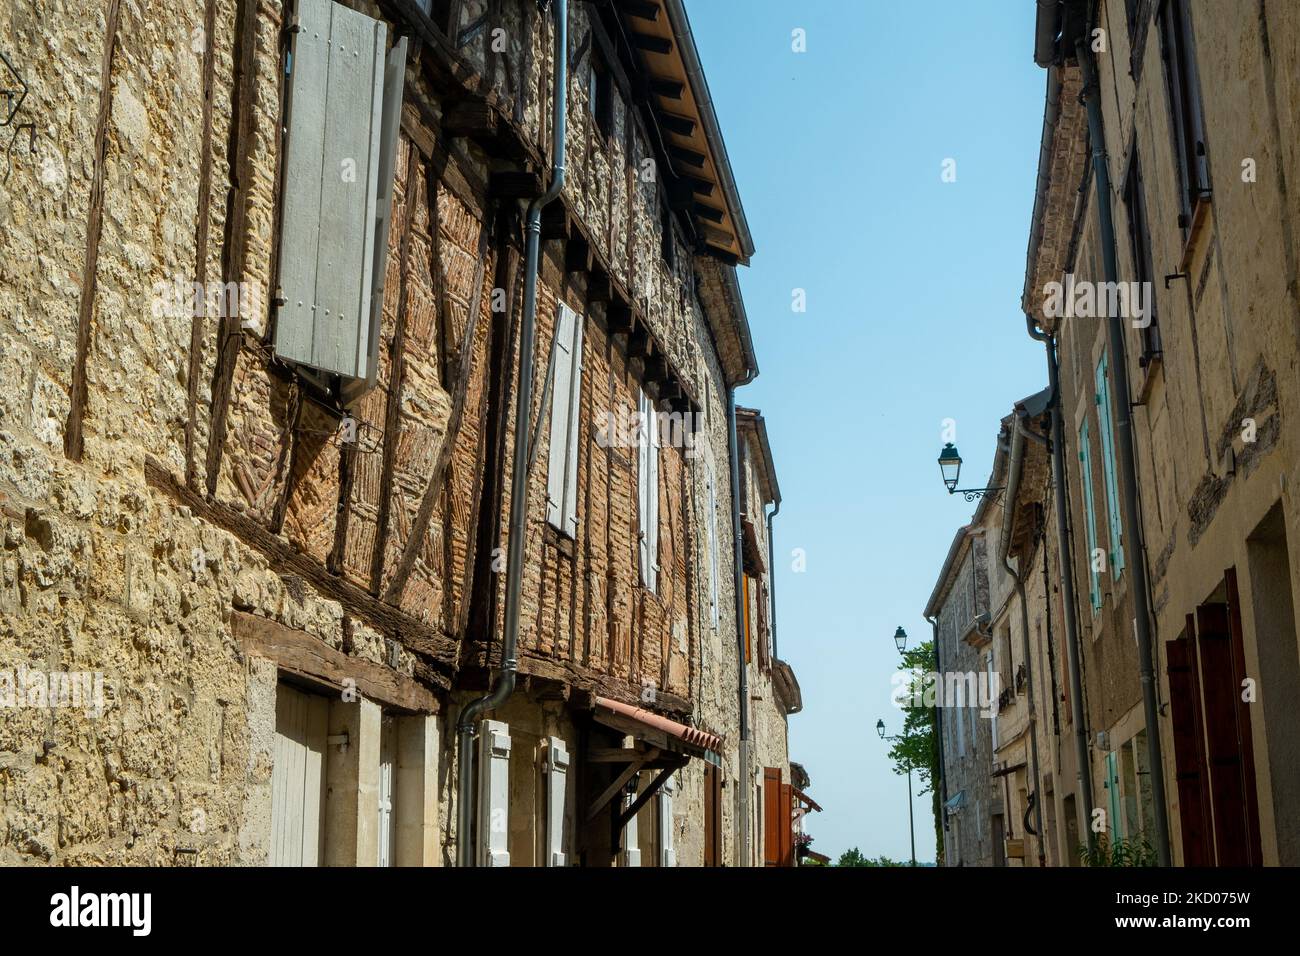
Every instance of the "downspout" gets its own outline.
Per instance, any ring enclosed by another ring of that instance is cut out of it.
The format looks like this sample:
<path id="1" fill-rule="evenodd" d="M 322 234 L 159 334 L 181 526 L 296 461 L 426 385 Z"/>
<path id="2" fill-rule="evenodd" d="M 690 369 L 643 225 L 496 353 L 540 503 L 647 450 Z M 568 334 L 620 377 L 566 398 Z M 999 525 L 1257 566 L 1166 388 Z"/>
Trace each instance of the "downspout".
<path id="1" fill-rule="evenodd" d="M 1096 837 L 1089 823 L 1093 800 L 1086 717 L 1083 701 L 1076 599 L 1073 571 L 1073 561 L 1068 532 L 1068 498 L 1064 457 L 1065 449 L 1062 404 L 1055 336 L 1039 331 L 1031 314 L 1026 313 L 1027 334 L 1044 344 L 1047 359 L 1051 400 L 1051 461 L 1058 542 L 1063 613 L 1065 619 L 1067 672 L 1070 687 L 1071 719 L 1074 727 L 1077 788 L 1080 798 L 1075 809 L 1080 832 L 1086 833 L 1089 850 L 1093 849 Z"/>
<path id="2" fill-rule="evenodd" d="M 768 513 L 766 521 L 767 527 L 769 591 L 770 605 L 770 626 L 772 641 L 772 659 L 779 659 L 777 640 L 776 601 L 776 579 L 774 561 L 773 526 L 773 520 L 779 514 L 781 502 L 778 498 L 772 511 Z"/>
<path id="3" fill-rule="evenodd" d="M 745 615 L 743 577 L 743 532 L 740 507 L 740 454 L 736 416 L 735 389 L 752 381 L 755 376 L 754 369 L 747 369 L 744 379 L 727 387 L 729 460 L 734 548 L 734 587 L 738 664 L 738 693 L 740 736 L 739 752 L 740 768 L 739 806 L 737 824 L 740 830 L 740 866 L 750 866 L 752 858 L 750 815 L 750 789 L 752 782 L 749 767 L 750 755 L 747 666 L 745 647 L 744 619 Z"/>
<path id="4" fill-rule="evenodd" d="M 1154 811 L 1154 841 L 1160 866 L 1171 864 L 1161 740 L 1153 664 L 1152 613 L 1148 586 L 1145 547 L 1139 513 L 1128 369 L 1125 357 L 1123 321 L 1114 309 L 1108 308 L 1108 349 L 1114 389 L 1114 428 L 1122 491 L 1123 523 L 1130 535 L 1130 585 L 1133 594 L 1136 632 Z M 1083 75 L 1082 98 L 1087 108 L 1105 281 L 1118 282 L 1115 235 L 1111 209 L 1111 190 L 1096 72 L 1086 40 L 1076 42 L 1076 53 Z"/>
<path id="5" fill-rule="evenodd" d="M 935 733 L 937 744 L 939 785 L 938 790 L 940 795 L 939 810 L 940 841 L 947 831 L 945 806 L 947 802 L 946 780 L 942 731 L 942 707 L 933 708 L 935 723 Z M 937 617 L 925 617 L 932 627 L 933 658 L 935 674 L 940 676 L 936 679 L 941 679 L 941 672 L 939 646 L 939 630 Z M 946 851 L 944 857 L 947 866 Z"/>
<path id="6" fill-rule="evenodd" d="M 542 209 L 560 194 L 565 181 L 565 151 L 567 96 L 567 0 L 549 2 L 554 15 L 554 83 L 552 137 L 552 172 L 549 190 L 531 202 L 527 210 L 524 301 L 520 337 L 520 362 L 511 489 L 502 655 L 497 682 L 487 695 L 474 699 L 462 710 L 458 723 L 458 790 L 457 866 L 471 866 L 474 855 L 470 835 L 473 824 L 472 748 L 477 718 L 505 703 L 515 688 L 517 668 L 516 654 L 527 521 L 527 488 L 530 454 L 528 430 L 532 392 Z"/>
<path id="7" fill-rule="evenodd" d="M 1005 492 L 1003 521 L 999 545 L 999 557 L 1013 580 L 1020 604 L 1022 625 L 1022 655 L 1025 668 L 1034 795 L 1034 808 L 1039 866 L 1045 866 L 1045 836 L 1043 832 L 1040 793 L 1040 770 L 1037 740 L 1037 719 L 1034 699 L 1033 668 L 1031 663 L 1028 613 L 1024 583 L 1009 557 L 1010 534 L 1015 502 L 1020 481 L 1024 450 L 1024 439 L 1027 433 L 1032 437 L 1041 438 L 1024 428 L 1020 415 L 1015 413 L 1016 426 L 1012 435 L 1007 487 Z"/>

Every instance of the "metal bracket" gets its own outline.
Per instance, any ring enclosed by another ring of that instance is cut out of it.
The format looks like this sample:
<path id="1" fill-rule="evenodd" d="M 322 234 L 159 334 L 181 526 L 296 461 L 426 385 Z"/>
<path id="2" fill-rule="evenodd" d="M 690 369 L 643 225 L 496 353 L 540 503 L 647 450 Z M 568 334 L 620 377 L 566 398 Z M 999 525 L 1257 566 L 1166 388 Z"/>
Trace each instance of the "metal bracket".
<path id="1" fill-rule="evenodd" d="M 1167 291 L 1169 289 L 1171 281 L 1177 279 L 1187 279 L 1189 274 L 1177 272 L 1175 273 L 1164 276 L 1164 286 Z"/>

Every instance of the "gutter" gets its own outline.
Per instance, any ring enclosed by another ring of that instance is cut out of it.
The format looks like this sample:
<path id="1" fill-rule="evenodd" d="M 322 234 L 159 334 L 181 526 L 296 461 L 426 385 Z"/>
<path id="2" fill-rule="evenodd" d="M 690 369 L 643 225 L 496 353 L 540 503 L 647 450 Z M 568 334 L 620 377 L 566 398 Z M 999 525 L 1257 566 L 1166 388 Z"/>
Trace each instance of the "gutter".
<path id="1" fill-rule="evenodd" d="M 1037 717 L 1034 699 L 1033 669 L 1030 652 L 1028 611 L 1024 583 L 1009 557 L 1010 533 L 1014 517 L 1014 509 L 1020 483 L 1024 452 L 1025 429 L 1018 409 L 1015 413 L 1016 425 L 1012 432 L 1008 481 L 1003 502 L 1003 519 L 999 544 L 999 557 L 1013 580 L 1020 604 L 1022 631 L 1022 655 L 1025 668 L 1028 705 L 1028 726 L 1030 734 L 1034 806 L 1039 866 L 1045 866 L 1045 841 L 1043 831 L 1041 805 L 1040 766 L 1037 742 Z"/>
<path id="2" fill-rule="evenodd" d="M 745 650 L 745 615 L 743 578 L 743 533 L 740 508 L 740 452 L 737 427 L 735 389 L 749 383 L 756 377 L 757 371 L 751 367 L 739 382 L 727 386 L 727 402 L 730 484 L 731 488 L 731 513 L 733 529 L 733 581 L 737 646 L 740 741 L 739 747 L 740 779 L 737 824 L 740 834 L 740 865 L 749 866 L 752 858 L 750 816 L 749 725 L 747 665 Z"/>
<path id="3" fill-rule="evenodd" d="M 778 658 L 776 600 L 776 580 L 774 560 L 773 527 L 773 521 L 780 511 L 781 502 L 778 495 L 774 508 L 767 516 L 768 570 L 770 589 L 770 626 L 772 638 L 772 656 L 774 660 Z"/>
<path id="4" fill-rule="evenodd" d="M 1136 633 L 1154 815 L 1153 837 L 1160 866 L 1171 866 L 1163 758 L 1153 663 L 1152 609 L 1150 600 L 1145 546 L 1139 509 L 1128 368 L 1125 356 L 1123 318 L 1108 308 L 1107 329 L 1109 364 L 1113 371 L 1115 440 L 1122 496 L 1123 524 L 1130 535 L 1130 583 L 1134 605 L 1134 625 Z M 1109 284 L 1117 282 L 1116 242 L 1111 206 L 1111 189 L 1096 71 L 1086 39 L 1076 41 L 1076 55 L 1083 73 L 1083 90 L 1080 95 L 1086 104 L 1097 200 L 1099 235 L 1101 241 L 1104 277 Z"/>
<path id="5" fill-rule="evenodd" d="M 520 364 L 510 506 L 504 628 L 501 662 L 496 683 L 488 694 L 475 699 L 465 706 L 458 721 L 457 812 L 457 866 L 471 866 L 474 856 L 471 838 L 474 790 L 472 748 L 478 717 L 502 705 L 514 691 L 517 673 L 516 657 L 527 519 L 527 489 L 531 452 L 528 427 L 532 393 L 542 209 L 559 195 L 565 182 L 565 152 L 567 93 L 567 0 L 550 2 L 554 17 L 554 76 L 552 166 L 551 184 L 545 193 L 531 202 L 527 210 L 524 308 L 521 321 Z"/>
<path id="6" fill-rule="evenodd" d="M 1087 719 L 1083 702 L 1078 621 L 1072 550 L 1069 535 L 1067 474 L 1064 461 L 1065 445 L 1059 374 L 1055 336 L 1036 330 L 1034 317 L 1027 312 L 1025 316 L 1028 335 L 1044 344 L 1049 376 L 1051 423 L 1051 460 L 1055 517 L 1057 529 L 1062 599 L 1066 630 L 1067 675 L 1070 688 L 1071 716 L 1075 740 L 1076 777 L 1080 799 L 1077 803 L 1076 813 L 1081 831 L 1086 833 L 1090 851 L 1094 848 L 1095 838 L 1088 816 L 1095 805 L 1093 800 Z"/>

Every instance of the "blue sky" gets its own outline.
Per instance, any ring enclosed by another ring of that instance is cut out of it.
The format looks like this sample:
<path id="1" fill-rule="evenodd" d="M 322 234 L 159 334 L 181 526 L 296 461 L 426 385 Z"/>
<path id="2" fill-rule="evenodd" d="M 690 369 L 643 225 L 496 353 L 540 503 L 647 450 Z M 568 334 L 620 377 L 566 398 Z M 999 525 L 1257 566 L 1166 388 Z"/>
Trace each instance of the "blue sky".
<path id="1" fill-rule="evenodd" d="M 925 5 L 866 0 L 688 0 L 688 10 L 757 250 L 751 267 L 739 270 L 762 373 L 738 400 L 765 413 L 784 502 L 776 523 L 779 654 L 791 663 L 802 686 L 805 710 L 790 720 L 790 757 L 805 764 L 823 812 L 809 821 L 815 849 L 833 856 L 854 845 L 868 855 L 909 856 L 906 782 L 894 774 L 874 728 L 878 717 L 896 734 L 902 715 L 890 706 L 890 677 L 898 666 L 891 635 L 900 623 L 916 642 L 930 635 L 922 613 L 955 530 L 968 520 L 974 506 L 944 492 L 937 464 L 942 419 L 955 418 L 965 484 L 983 485 L 991 467 L 998 424 L 1014 401 L 1045 386 L 1044 351 L 1026 335 L 1019 310 L 1047 77 L 1032 62 L 1033 0 L 947 0 Z M 915 799 L 918 861 L 935 859 L 929 795 Z M 807 572 L 791 572 L 792 548 L 806 550 Z M 792 289 L 806 289 L 807 312 L 792 312 Z M 792 30 L 805 30 L 807 52 L 792 52 Z M 956 159 L 956 182 L 941 182 L 942 163 Z"/>

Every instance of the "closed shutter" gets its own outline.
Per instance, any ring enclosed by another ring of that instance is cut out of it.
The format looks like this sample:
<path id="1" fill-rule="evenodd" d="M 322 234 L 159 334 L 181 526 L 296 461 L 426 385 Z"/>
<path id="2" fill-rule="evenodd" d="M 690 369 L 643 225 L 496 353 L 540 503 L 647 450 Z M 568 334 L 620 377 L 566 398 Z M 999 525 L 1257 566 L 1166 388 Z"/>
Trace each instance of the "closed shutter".
<path id="1" fill-rule="evenodd" d="M 1112 844 L 1116 841 L 1124 838 L 1124 829 L 1120 809 L 1119 777 L 1118 764 L 1118 752 L 1112 751 L 1106 754 L 1105 766 L 1106 770 L 1106 785 L 1108 792 L 1108 803 L 1110 817 L 1108 821 L 1108 833 Z"/>
<path id="2" fill-rule="evenodd" d="M 717 503 L 715 474 L 711 457 L 703 457 L 706 479 L 706 501 L 708 510 L 706 518 L 708 541 L 710 615 L 713 628 L 717 629 L 719 625 L 719 563 L 717 529 Z"/>
<path id="3" fill-rule="evenodd" d="M 550 443 L 548 460 L 547 519 L 551 525 L 572 537 L 576 537 L 577 523 L 577 489 L 579 418 L 581 388 L 583 319 L 561 302 L 557 318 L 556 337 L 556 355 L 550 415 Z"/>
<path id="4" fill-rule="evenodd" d="M 318 866 L 321 856 L 324 830 L 321 810 L 324 802 L 325 766 L 328 703 L 325 698 L 301 692 L 281 684 L 277 689 L 276 720 L 272 774 L 272 819 L 269 861 L 272 866 Z"/>
<path id="5" fill-rule="evenodd" d="M 623 865 L 627 867 L 641 867 L 641 851 L 639 845 L 639 834 L 637 822 L 637 815 L 633 815 L 628 821 L 624 828 L 622 841 L 623 845 Z M 622 805 L 624 809 L 631 806 L 635 801 L 637 793 L 634 791 L 623 794 Z M 639 776 L 632 779 L 639 780 Z"/>
<path id="6" fill-rule="evenodd" d="M 659 439 L 655 409 L 647 394 L 641 390 L 639 398 L 638 471 L 639 552 L 643 586 L 654 592 L 657 586 L 658 524 L 659 495 L 658 491 Z"/>
<path id="7" fill-rule="evenodd" d="M 509 765 L 511 742 L 508 725 L 500 721 L 485 720 L 480 725 L 478 833 L 478 865 L 492 867 L 507 867 L 510 862 L 508 847 Z"/>
<path id="8" fill-rule="evenodd" d="M 567 865 L 567 856 L 564 850 L 565 843 L 564 839 L 566 815 L 567 771 L 570 760 L 565 741 L 556 737 L 548 737 L 547 742 L 547 754 L 545 763 L 547 804 L 546 837 L 547 854 L 545 866 L 562 867 Z"/>
<path id="9" fill-rule="evenodd" d="M 658 828 L 660 836 L 660 852 L 659 867 L 673 867 L 677 866 L 674 842 L 673 811 L 673 795 L 675 788 L 673 777 L 669 776 L 656 794 L 658 818 Z"/>
<path id="10" fill-rule="evenodd" d="M 1080 429 L 1079 435 L 1081 482 L 1084 502 L 1087 551 L 1087 563 L 1089 570 L 1090 592 L 1090 603 L 1095 613 L 1102 607 L 1102 598 L 1100 586 L 1100 575 L 1096 567 L 1094 556 L 1097 546 L 1097 542 L 1089 425 L 1086 418 Z"/>
<path id="11" fill-rule="evenodd" d="M 792 784 L 782 783 L 780 791 L 780 810 L 781 818 L 779 822 L 780 852 L 780 866 L 794 866 L 793 831 L 793 824 L 794 802 Z"/>
<path id="12" fill-rule="evenodd" d="M 781 815 L 780 808 L 781 786 L 781 772 L 779 768 L 764 768 L 764 775 L 762 791 L 762 805 L 764 809 L 762 821 L 762 830 L 765 866 L 772 867 L 781 865 Z"/>
<path id="13" fill-rule="evenodd" d="M 291 60 L 279 272 L 282 303 L 277 312 L 275 350 L 279 357 L 354 379 L 372 380 L 377 352 L 375 290 L 381 289 L 406 48 L 402 42 L 386 57 L 386 25 L 330 0 L 298 0 L 299 30 L 293 34 Z"/>
<path id="14" fill-rule="evenodd" d="M 1103 354 L 1096 370 L 1096 400 L 1100 425 L 1104 475 L 1108 512 L 1110 539 L 1110 560 L 1112 575 L 1117 580 L 1124 567 L 1124 557 L 1122 543 L 1122 521 L 1118 488 L 1111 400 L 1107 372 L 1107 359 Z"/>
<path id="15" fill-rule="evenodd" d="M 396 729 L 393 717 L 383 718 L 381 726 L 378 798 L 378 867 L 392 867 L 395 848 L 394 780 L 395 770 Z"/>

